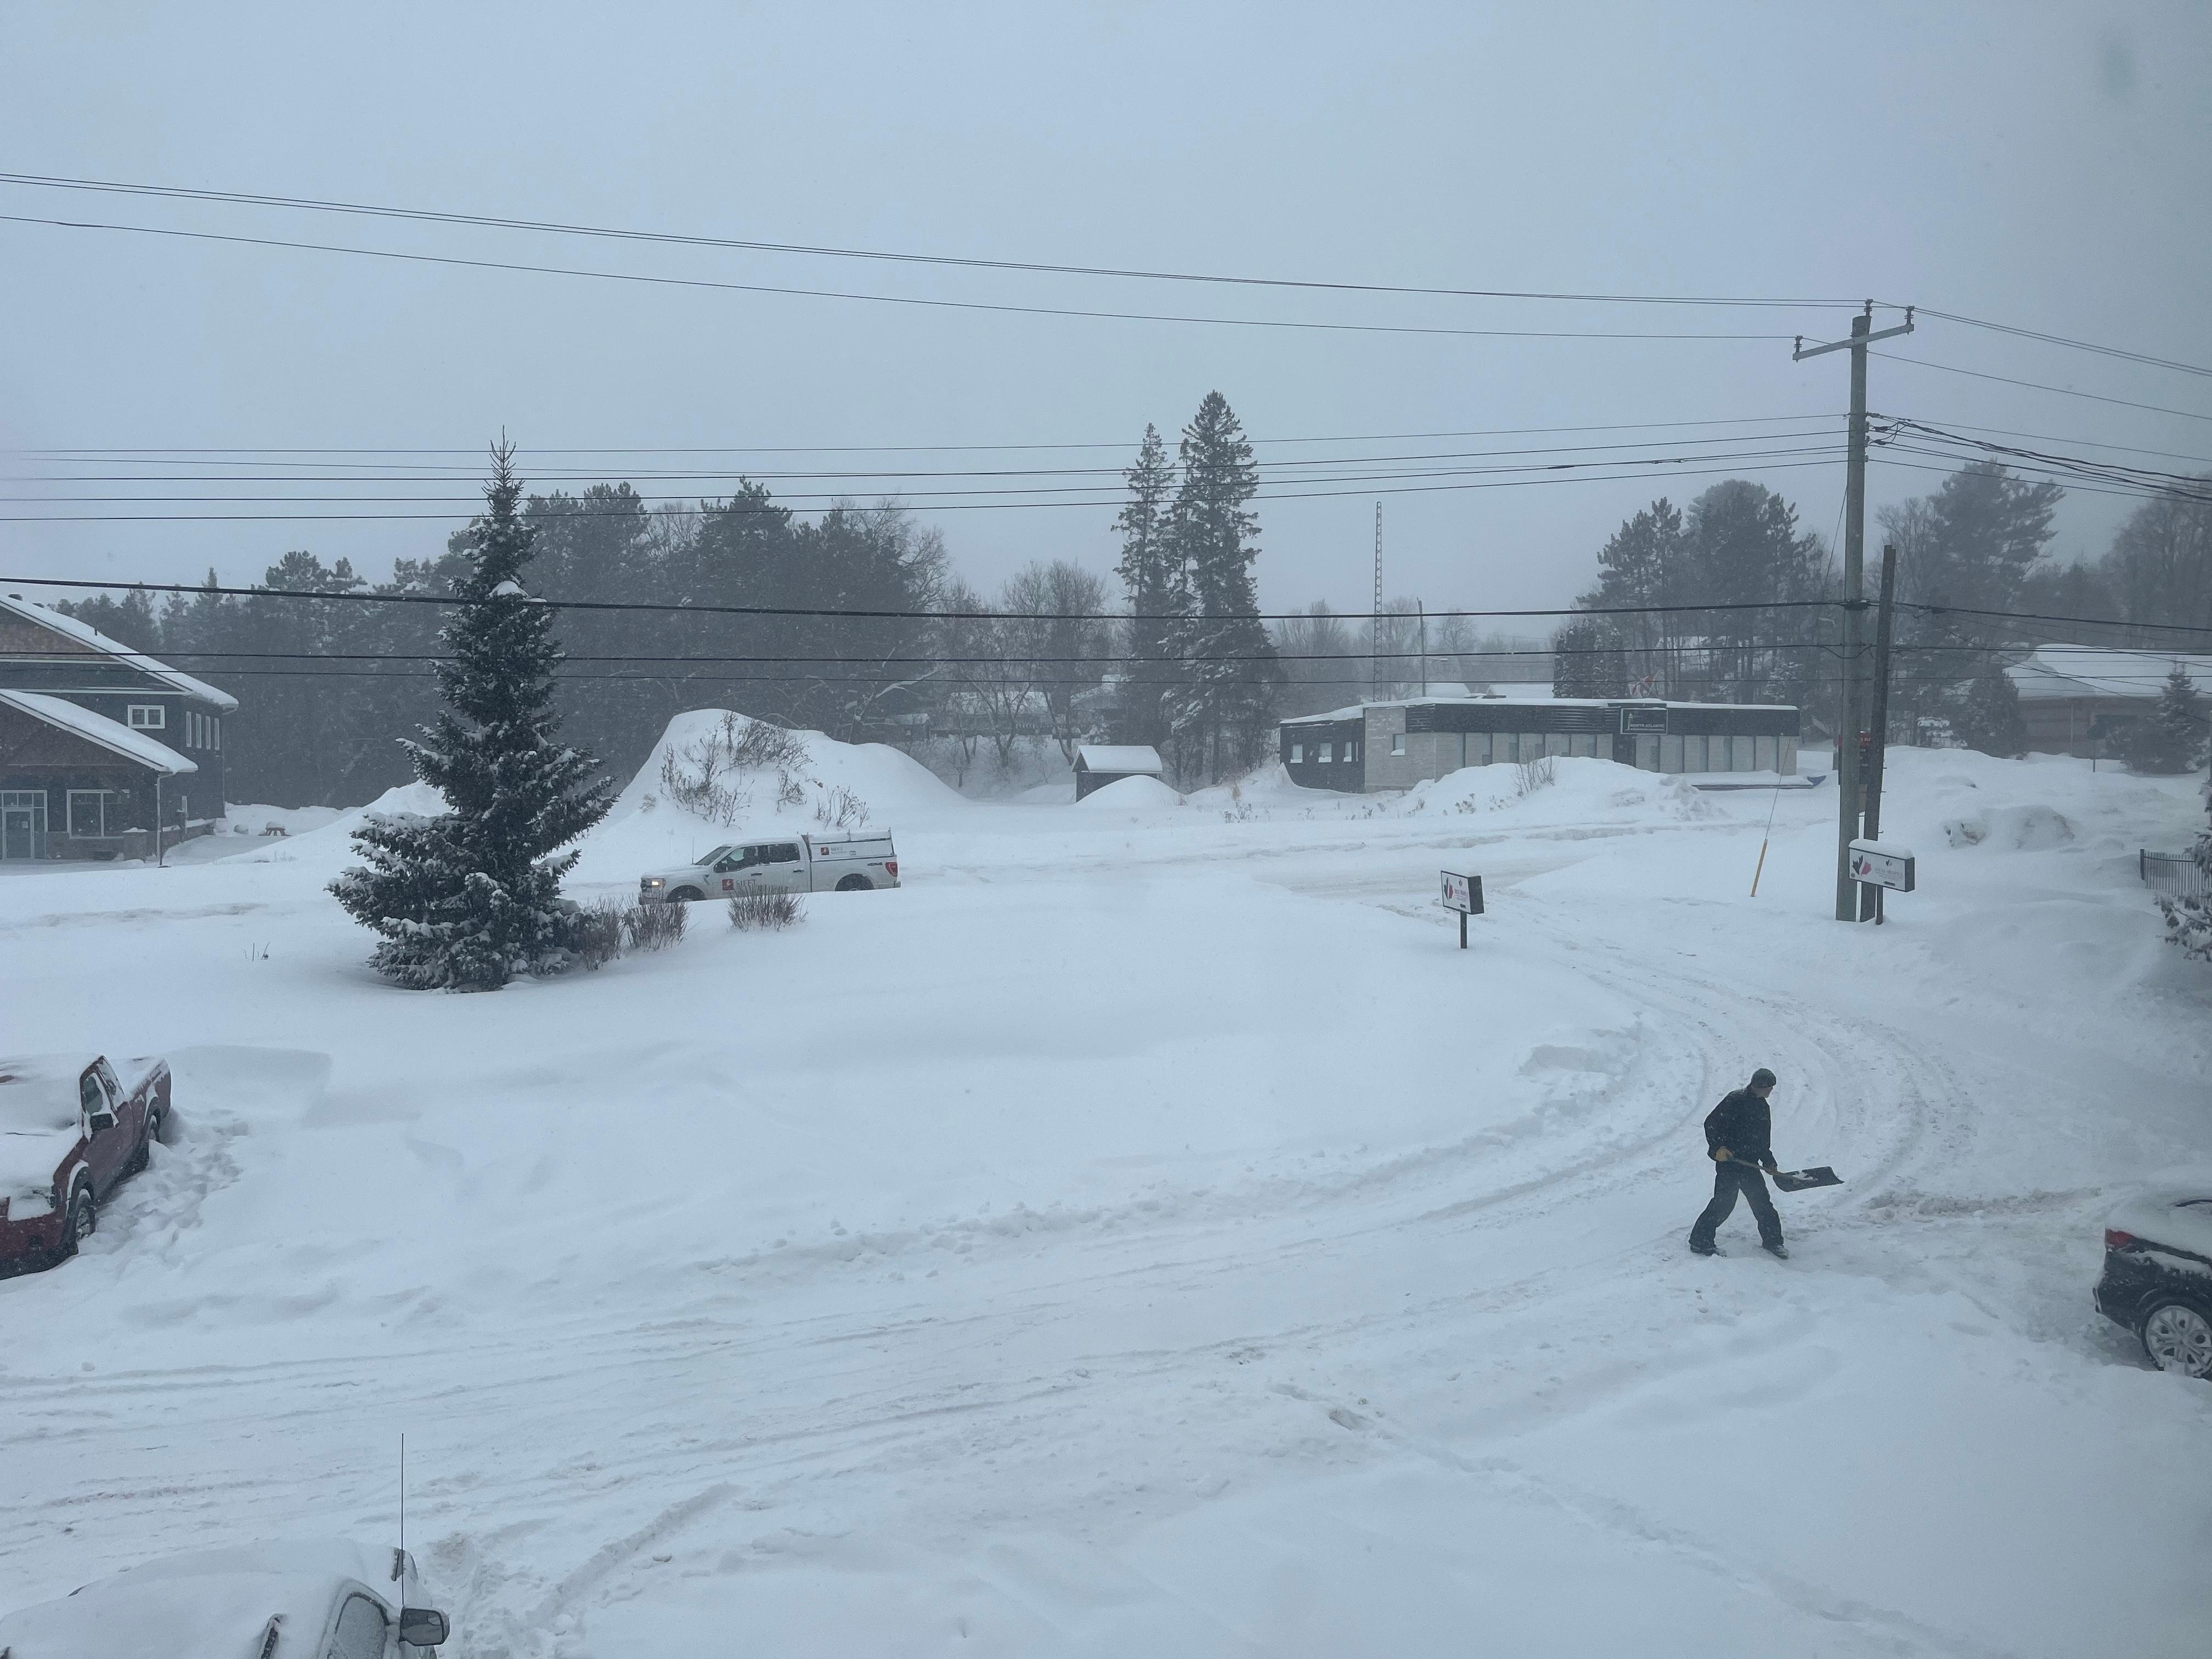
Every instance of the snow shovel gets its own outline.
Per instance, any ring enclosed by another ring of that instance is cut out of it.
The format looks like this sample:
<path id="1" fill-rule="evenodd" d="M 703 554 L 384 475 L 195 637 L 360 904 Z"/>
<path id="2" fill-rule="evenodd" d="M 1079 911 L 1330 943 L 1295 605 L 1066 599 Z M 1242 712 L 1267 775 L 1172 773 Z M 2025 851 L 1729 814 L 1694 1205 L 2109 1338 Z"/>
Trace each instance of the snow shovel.
<path id="1" fill-rule="evenodd" d="M 1840 1178 L 1830 1166 L 1815 1166 L 1794 1171 L 1772 1170 L 1766 1172 L 1778 1188 L 1785 1192 L 1795 1192 L 1843 1183 Z"/>

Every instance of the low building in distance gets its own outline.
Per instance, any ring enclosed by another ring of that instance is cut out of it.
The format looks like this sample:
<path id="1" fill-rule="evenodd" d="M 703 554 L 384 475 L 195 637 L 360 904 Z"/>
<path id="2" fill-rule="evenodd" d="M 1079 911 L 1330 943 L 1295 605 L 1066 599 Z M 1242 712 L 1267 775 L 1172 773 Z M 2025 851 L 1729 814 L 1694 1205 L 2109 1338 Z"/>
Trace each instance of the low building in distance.
<path id="1" fill-rule="evenodd" d="M 1148 745 L 1079 744 L 1073 763 L 1077 799 L 1126 778 L 1138 776 L 1161 779 L 1164 768 L 1157 750 Z"/>
<path id="2" fill-rule="evenodd" d="M 2125 727 L 2152 713 L 2174 667 L 2181 666 L 2201 690 L 2212 693 L 2212 655 L 2130 651 L 2061 644 L 2040 646 L 2006 670 L 2018 694 L 2030 751 L 2090 757 L 2116 755 Z"/>
<path id="3" fill-rule="evenodd" d="M 1677 702 L 1652 699 L 1598 699 L 1465 696 L 1382 701 L 1284 721 L 1279 729 L 1279 757 L 1293 781 L 1304 786 L 1352 792 L 1403 789 L 1469 766 L 1513 763 L 1549 756 L 1595 757 L 1670 774 L 1752 773 L 1796 775 L 1801 712 L 1794 706 Z"/>
<path id="4" fill-rule="evenodd" d="M 160 848 L 210 831 L 223 812 L 223 719 L 239 706 L 231 696 L 44 606 L 11 593 L 0 594 L 0 860 L 152 858 Z"/>

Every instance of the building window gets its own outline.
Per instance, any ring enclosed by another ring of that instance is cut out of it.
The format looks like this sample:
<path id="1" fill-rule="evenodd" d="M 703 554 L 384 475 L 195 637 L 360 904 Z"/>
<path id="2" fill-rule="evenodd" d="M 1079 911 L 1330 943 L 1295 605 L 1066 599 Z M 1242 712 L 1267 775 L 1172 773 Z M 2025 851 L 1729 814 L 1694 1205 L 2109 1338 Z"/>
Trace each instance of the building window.
<path id="1" fill-rule="evenodd" d="M 213 719 L 213 749 L 219 753 L 222 747 L 222 729 L 221 720 L 219 716 Z"/>
<path id="2" fill-rule="evenodd" d="M 73 790 L 67 791 L 66 803 L 68 833 L 75 838 L 103 838 L 112 833 L 105 822 L 107 800 L 118 798 L 116 792 L 103 790 Z M 118 805 L 118 828 L 124 818 L 123 808 Z"/>
<path id="3" fill-rule="evenodd" d="M 1359 744 L 1358 740 L 1347 740 L 1344 746 L 1344 760 L 1347 764 L 1359 760 Z"/>
<path id="4" fill-rule="evenodd" d="M 1683 752 L 1684 739 L 1680 734 L 1670 734 L 1662 738 L 1660 769 L 1668 773 L 1680 773 L 1684 770 Z"/>
<path id="5" fill-rule="evenodd" d="M 1488 732 L 1468 734 L 1463 763 L 1475 765 L 1488 764 L 1492 759 L 1492 736 Z"/>
<path id="6" fill-rule="evenodd" d="M 1754 738 L 1754 770 L 1777 771 L 1777 739 L 1771 736 L 1759 736 Z"/>
<path id="7" fill-rule="evenodd" d="M 164 706 L 157 704 L 129 704 L 126 710 L 127 725 L 132 729 L 145 730 L 161 730 L 166 728 L 166 710 Z"/>
<path id="8" fill-rule="evenodd" d="M 1304 757 L 1304 744 L 1295 743 L 1291 745 L 1289 759 L 1292 764 L 1303 763 Z"/>
<path id="9" fill-rule="evenodd" d="M 1731 752 L 1729 770 L 1736 771 L 1749 771 L 1753 769 L 1753 740 L 1749 735 L 1732 737 L 1729 740 Z"/>
<path id="10" fill-rule="evenodd" d="M 1569 739 L 1569 753 L 1571 757 L 1596 758 L 1595 737 L 1591 734 L 1571 734 Z"/>
<path id="11" fill-rule="evenodd" d="M 1406 752 L 1406 738 L 1403 733 L 1393 734 L 1389 753 L 1394 757 L 1403 757 Z"/>
<path id="12" fill-rule="evenodd" d="M 1323 742 L 1318 745 L 1317 763 L 1332 763 L 1334 757 L 1334 744 L 1329 742 Z"/>

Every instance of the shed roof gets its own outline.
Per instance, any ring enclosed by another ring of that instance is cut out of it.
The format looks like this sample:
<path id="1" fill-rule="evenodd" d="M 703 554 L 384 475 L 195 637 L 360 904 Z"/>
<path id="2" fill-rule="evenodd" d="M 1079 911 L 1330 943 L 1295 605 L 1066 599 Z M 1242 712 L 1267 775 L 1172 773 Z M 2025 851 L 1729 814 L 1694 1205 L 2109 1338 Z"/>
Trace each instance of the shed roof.
<path id="1" fill-rule="evenodd" d="M 1776 710 L 1794 709 L 1795 706 L 1694 702 L 1639 697 L 1598 698 L 1491 696 L 1407 697 L 1360 703 L 1320 714 L 1285 719 L 1278 723 L 1281 727 L 1356 720 L 1369 708 L 1402 708 L 1433 704 L 1473 704 L 1486 708 L 1553 708 L 1563 707 L 1609 708 L 1636 707 L 1680 709 Z"/>
<path id="2" fill-rule="evenodd" d="M 238 701 L 228 694 L 114 640 L 76 618 L 14 595 L 0 593 L 0 613 L 7 613 L 72 638 L 100 653 L 125 663 L 164 684 L 170 689 L 228 713 L 237 709 Z"/>
<path id="3" fill-rule="evenodd" d="M 2063 644 L 2043 645 L 2006 671 L 2023 701 L 2051 701 L 2087 698 L 2116 698 L 2155 701 L 2174 666 L 2183 666 L 2202 689 L 2212 689 L 2212 655 L 2117 650 Z"/>
<path id="4" fill-rule="evenodd" d="M 1159 775 L 1165 769 L 1156 749 L 1148 745 L 1108 745 L 1089 744 L 1078 746 L 1075 763 L 1076 769 L 1090 772 L 1126 775 Z"/>
<path id="5" fill-rule="evenodd" d="M 0 702 L 49 725 L 69 732 L 162 775 L 171 776 L 198 772 L 198 763 L 143 733 L 59 696 L 0 687 Z"/>

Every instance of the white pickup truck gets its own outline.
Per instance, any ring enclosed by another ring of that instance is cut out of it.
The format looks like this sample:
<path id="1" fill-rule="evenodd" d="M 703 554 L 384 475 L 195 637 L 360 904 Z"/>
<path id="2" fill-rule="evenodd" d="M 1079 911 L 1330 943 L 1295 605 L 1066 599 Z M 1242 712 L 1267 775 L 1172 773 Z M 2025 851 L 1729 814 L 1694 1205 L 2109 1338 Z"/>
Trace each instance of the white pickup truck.
<path id="1" fill-rule="evenodd" d="M 891 836 L 888 833 L 817 837 L 803 834 L 793 839 L 733 843 L 718 847 L 690 866 L 648 873 L 640 878 L 639 902 L 642 904 L 738 896 L 750 893 L 801 893 L 826 890 L 851 891 L 899 886 L 897 855 Z"/>

